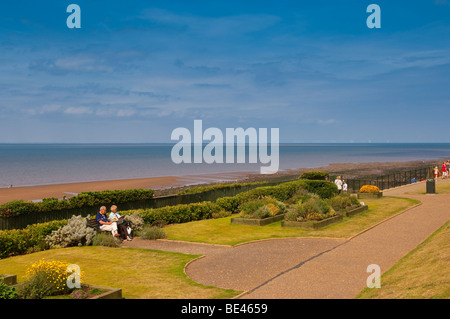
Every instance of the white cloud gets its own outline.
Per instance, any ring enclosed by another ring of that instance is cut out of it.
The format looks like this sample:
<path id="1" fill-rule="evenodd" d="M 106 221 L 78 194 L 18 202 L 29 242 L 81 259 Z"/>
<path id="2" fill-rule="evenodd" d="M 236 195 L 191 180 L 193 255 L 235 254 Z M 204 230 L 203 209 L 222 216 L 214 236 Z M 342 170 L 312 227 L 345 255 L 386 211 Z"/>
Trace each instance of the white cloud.
<path id="1" fill-rule="evenodd" d="M 118 117 L 130 117 L 136 114 L 136 111 L 132 109 L 121 109 L 119 110 L 118 110 L 116 114 L 117 114 Z"/>
<path id="2" fill-rule="evenodd" d="M 80 107 L 69 107 L 64 110 L 64 113 L 67 114 L 81 115 L 84 114 L 92 114 L 93 112 L 91 108 L 82 106 Z"/>
<path id="3" fill-rule="evenodd" d="M 281 20 L 279 17 L 273 15 L 265 14 L 238 15 L 219 17 L 203 17 L 191 15 L 182 15 L 173 13 L 165 10 L 155 9 L 145 10 L 141 16 L 142 19 L 146 19 L 161 24 L 181 28 L 205 36 L 220 36 L 231 35 L 235 36 L 241 34 L 263 30 L 275 24 Z"/>

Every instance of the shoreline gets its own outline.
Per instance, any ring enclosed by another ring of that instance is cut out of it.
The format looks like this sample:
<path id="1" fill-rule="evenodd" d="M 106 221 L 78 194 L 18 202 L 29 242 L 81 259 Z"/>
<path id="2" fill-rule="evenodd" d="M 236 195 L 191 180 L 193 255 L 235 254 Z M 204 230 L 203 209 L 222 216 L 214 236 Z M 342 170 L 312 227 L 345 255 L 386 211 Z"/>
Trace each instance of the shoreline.
<path id="1" fill-rule="evenodd" d="M 284 170 L 271 175 L 264 175 L 253 172 L 225 172 L 178 176 L 171 176 L 127 179 L 98 181 L 80 182 L 57 184 L 30 186 L 24 186 L 8 188 L 0 188 L 0 204 L 15 200 L 34 201 L 42 200 L 44 198 L 55 197 L 60 199 L 64 197 L 70 197 L 82 192 L 92 191 L 115 190 L 144 188 L 145 189 L 154 189 L 157 196 L 162 196 L 175 193 L 190 186 L 214 184 L 232 182 L 252 182 L 268 180 L 298 175 L 304 172 L 314 170 L 328 171 L 332 175 L 337 174 L 345 176 L 345 179 L 352 179 L 371 176 L 383 175 L 391 173 L 395 171 L 429 167 L 438 163 L 444 159 L 437 159 L 425 161 L 385 162 L 343 163 L 333 163 L 326 166 L 310 168 L 303 168 Z"/>

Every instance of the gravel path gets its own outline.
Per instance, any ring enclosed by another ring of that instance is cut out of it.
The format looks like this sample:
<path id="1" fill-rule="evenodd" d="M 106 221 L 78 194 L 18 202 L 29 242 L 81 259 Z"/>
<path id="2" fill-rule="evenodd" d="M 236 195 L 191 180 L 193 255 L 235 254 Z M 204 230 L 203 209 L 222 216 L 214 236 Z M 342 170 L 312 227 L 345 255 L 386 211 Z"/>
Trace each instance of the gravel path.
<path id="1" fill-rule="evenodd" d="M 371 272 L 367 272 L 367 267 L 372 264 L 378 265 L 383 273 L 450 219 L 450 194 L 409 195 L 405 193 L 425 185 L 421 183 L 384 191 L 384 196 L 398 196 L 419 199 L 422 203 L 392 217 L 349 239 L 311 238 L 294 238 L 261 240 L 233 246 L 192 243 L 166 240 L 148 241 L 136 239 L 122 245 L 126 247 L 145 248 L 195 254 L 205 256 L 190 263 L 185 270 L 187 275 L 195 281 L 207 285 L 244 291 L 240 298 L 264 299 L 353 298 L 366 286 L 366 281 Z"/>

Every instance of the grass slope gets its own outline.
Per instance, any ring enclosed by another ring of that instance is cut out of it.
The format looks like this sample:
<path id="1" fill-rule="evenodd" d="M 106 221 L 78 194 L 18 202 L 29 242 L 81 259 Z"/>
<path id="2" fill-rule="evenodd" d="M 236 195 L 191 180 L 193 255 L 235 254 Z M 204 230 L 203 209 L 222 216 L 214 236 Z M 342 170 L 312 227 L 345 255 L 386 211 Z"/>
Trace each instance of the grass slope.
<path id="1" fill-rule="evenodd" d="M 381 276 L 381 288 L 367 288 L 360 293 L 356 298 L 365 299 L 375 298 L 386 299 L 450 299 L 450 220 L 415 249 L 403 258 L 395 265 Z"/>
<path id="2" fill-rule="evenodd" d="M 60 249 L 54 249 L 0 260 L 0 273 L 7 274 L 16 274 L 19 282 L 23 281 L 27 267 L 43 258 L 48 261 L 57 260 L 79 265 L 81 270 L 85 275 L 84 283 L 117 288 L 122 288 L 123 297 L 130 299 L 174 299 L 185 298 L 190 299 L 203 298 L 207 299 L 224 298 L 230 298 L 240 293 L 236 291 L 204 286 L 196 283 L 186 276 L 184 272 L 184 265 L 199 256 L 176 253 L 130 248 L 115 248 L 96 246 L 85 246 Z"/>

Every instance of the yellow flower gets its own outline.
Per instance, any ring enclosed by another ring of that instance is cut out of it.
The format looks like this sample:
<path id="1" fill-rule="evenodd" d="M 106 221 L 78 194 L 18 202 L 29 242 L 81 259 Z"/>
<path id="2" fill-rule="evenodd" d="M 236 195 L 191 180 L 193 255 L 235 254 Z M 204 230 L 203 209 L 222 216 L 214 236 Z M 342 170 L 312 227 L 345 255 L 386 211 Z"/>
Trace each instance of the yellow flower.
<path id="1" fill-rule="evenodd" d="M 380 192 L 379 188 L 377 186 L 371 185 L 365 185 L 361 187 L 359 192 L 362 193 L 375 193 Z"/>

